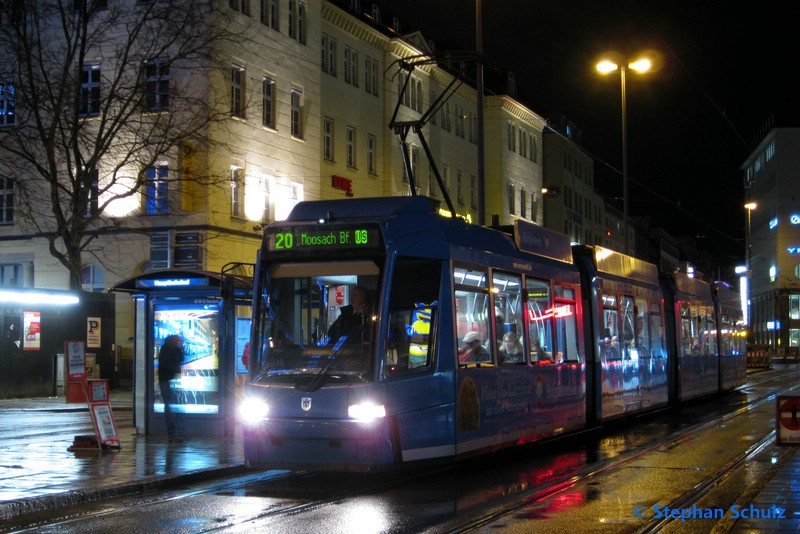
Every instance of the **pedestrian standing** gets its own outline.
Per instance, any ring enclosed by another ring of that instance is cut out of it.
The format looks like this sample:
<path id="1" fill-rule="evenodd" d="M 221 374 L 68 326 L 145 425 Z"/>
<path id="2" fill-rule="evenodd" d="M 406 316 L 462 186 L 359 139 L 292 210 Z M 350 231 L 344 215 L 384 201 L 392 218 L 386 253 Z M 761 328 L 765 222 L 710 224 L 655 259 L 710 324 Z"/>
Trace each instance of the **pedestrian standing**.
<path id="1" fill-rule="evenodd" d="M 158 375 L 159 386 L 164 406 L 164 412 L 169 442 L 183 442 L 183 419 L 182 414 L 176 411 L 175 406 L 177 402 L 177 379 L 180 375 L 181 367 L 184 357 L 184 341 L 180 335 L 170 335 L 165 340 L 159 352 Z"/>

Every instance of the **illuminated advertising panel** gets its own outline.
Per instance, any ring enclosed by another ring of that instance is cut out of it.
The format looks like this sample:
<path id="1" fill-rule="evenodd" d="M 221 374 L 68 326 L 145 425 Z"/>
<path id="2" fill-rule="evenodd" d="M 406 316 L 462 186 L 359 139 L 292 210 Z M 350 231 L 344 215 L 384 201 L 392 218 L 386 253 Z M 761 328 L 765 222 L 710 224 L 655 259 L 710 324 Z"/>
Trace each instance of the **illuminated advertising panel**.
<path id="1" fill-rule="evenodd" d="M 166 337 L 170 335 L 180 335 L 184 340 L 185 355 L 181 367 L 181 372 L 177 380 L 178 404 L 172 408 L 177 412 L 200 414 L 215 414 L 219 412 L 219 360 L 218 355 L 219 321 L 218 300 L 212 299 L 193 298 L 172 300 L 162 299 L 156 300 L 154 306 L 154 401 L 154 413 L 163 413 L 164 407 L 158 384 L 158 353 Z"/>

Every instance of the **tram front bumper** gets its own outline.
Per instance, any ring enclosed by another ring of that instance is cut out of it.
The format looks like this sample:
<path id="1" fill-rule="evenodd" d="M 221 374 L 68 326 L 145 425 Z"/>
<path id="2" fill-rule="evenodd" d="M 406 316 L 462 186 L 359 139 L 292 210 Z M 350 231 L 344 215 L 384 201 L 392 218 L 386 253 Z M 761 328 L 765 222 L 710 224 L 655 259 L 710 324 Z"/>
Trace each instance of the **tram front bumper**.
<path id="1" fill-rule="evenodd" d="M 367 423 L 351 420 L 303 420 L 267 419 L 254 426 L 245 426 L 243 431 L 245 460 L 251 467 L 302 470 L 331 471 L 378 471 L 394 468 L 399 461 L 399 455 L 392 438 L 389 417 Z"/>

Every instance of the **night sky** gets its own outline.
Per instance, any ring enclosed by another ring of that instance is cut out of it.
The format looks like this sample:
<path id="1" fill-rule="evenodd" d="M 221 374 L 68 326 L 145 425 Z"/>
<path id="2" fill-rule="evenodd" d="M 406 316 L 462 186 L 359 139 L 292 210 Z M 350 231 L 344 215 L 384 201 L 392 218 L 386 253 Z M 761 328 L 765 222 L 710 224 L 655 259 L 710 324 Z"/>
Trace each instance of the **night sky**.
<path id="1" fill-rule="evenodd" d="M 786 45 L 799 30 L 790 28 L 790 4 L 771 0 L 756 2 L 728 2 L 695 0 L 653 1 L 586 0 L 557 2 L 538 0 L 483 0 L 483 50 L 487 58 L 486 71 L 511 69 L 516 76 L 519 101 L 550 121 L 564 115 L 582 131 L 582 145 L 595 159 L 596 186 L 609 196 L 622 196 L 621 102 L 619 73 L 601 77 L 593 67 L 605 53 L 613 51 L 632 59 L 641 51 L 651 51 L 658 60 L 657 70 L 642 76 L 629 71 L 627 86 L 629 209 L 631 215 L 652 215 L 655 224 L 678 236 L 696 236 L 700 245 L 720 256 L 744 255 L 745 222 L 741 166 L 770 116 L 786 112 L 792 70 L 796 70 L 798 44 Z M 386 15 L 399 17 L 404 33 L 418 28 L 441 52 L 457 43 L 464 49 L 475 49 L 475 0 L 378 0 Z"/>

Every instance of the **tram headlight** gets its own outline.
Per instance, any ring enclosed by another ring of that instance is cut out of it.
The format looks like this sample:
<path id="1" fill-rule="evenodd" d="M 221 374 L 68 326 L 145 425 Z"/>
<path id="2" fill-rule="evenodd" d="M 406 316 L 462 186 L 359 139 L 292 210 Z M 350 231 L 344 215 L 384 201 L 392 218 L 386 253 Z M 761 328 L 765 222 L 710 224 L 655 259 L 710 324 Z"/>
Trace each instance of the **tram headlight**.
<path id="1" fill-rule="evenodd" d="M 242 401 L 239 408 L 240 419 L 246 424 L 253 425 L 258 424 L 266 418 L 269 411 L 269 408 L 266 402 L 261 399 L 253 397 L 250 397 Z"/>
<path id="2" fill-rule="evenodd" d="M 384 405 L 370 402 L 365 402 L 348 406 L 348 416 L 353 419 L 363 422 L 370 422 L 376 419 L 386 417 L 386 411 Z"/>

